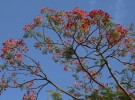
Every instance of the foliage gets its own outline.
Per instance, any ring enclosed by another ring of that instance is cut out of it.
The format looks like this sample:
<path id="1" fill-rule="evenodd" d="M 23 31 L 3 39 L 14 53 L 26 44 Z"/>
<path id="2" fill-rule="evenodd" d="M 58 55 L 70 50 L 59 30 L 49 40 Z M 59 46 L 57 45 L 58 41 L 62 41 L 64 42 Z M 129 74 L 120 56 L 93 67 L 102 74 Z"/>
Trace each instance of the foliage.
<path id="1" fill-rule="evenodd" d="M 70 11 L 57 11 L 53 9 L 43 8 L 41 10 L 41 15 L 40 15 L 33 19 L 34 22 L 27 25 L 22 29 L 25 31 L 23 38 L 31 38 L 35 40 L 34 47 L 42 52 L 42 55 L 51 54 L 54 62 L 58 62 L 62 64 L 65 72 L 68 71 L 72 72 L 72 76 L 75 80 L 74 84 L 68 87 L 68 91 L 64 90 L 51 81 L 47 76 L 39 62 L 36 61 L 27 54 L 28 48 L 24 42 L 22 38 L 17 40 L 15 39 L 11 39 L 4 42 L 3 45 L 1 57 L 5 62 L 4 64 L 0 65 L 1 72 L 0 87 L 1 92 L 7 88 L 17 88 L 26 89 L 27 93 L 23 95 L 23 100 L 37 100 L 39 94 L 42 89 L 50 84 L 56 88 L 56 91 L 52 91 L 48 90 L 48 92 L 51 96 L 53 100 L 62 100 L 62 93 L 63 93 L 71 97 L 75 100 L 128 100 L 135 98 L 135 39 L 134 26 L 132 23 L 128 29 L 121 26 L 123 25 L 113 23 L 108 13 L 101 10 L 93 10 L 89 12 L 83 11 L 77 7 Z M 54 32 L 48 34 L 46 33 L 46 30 L 50 30 Z M 33 63 L 25 63 L 26 59 Z M 42 81 L 40 84 L 36 81 Z M 55 33 L 56 37 L 52 38 Z"/>

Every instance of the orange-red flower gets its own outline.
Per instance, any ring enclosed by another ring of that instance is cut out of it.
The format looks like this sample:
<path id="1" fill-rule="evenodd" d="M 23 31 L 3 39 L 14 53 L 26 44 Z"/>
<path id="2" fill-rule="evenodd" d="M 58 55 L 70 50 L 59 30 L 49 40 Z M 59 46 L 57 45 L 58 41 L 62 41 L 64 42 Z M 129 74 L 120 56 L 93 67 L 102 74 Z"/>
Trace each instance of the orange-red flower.
<path id="1" fill-rule="evenodd" d="M 22 54 L 16 54 L 15 57 L 16 59 L 21 60 L 22 60 Z"/>
<path id="2" fill-rule="evenodd" d="M 35 24 L 29 23 L 31 24 L 25 25 L 26 26 L 22 29 L 26 32 L 28 32 L 32 30 L 36 27 L 36 24 Z"/>
<path id="3" fill-rule="evenodd" d="M 88 15 L 86 11 L 81 10 L 77 7 L 73 9 L 73 14 L 77 14 L 81 16 L 79 17 L 83 17 Z"/>
<path id="4" fill-rule="evenodd" d="M 37 16 L 39 17 L 34 18 L 34 21 L 36 25 L 38 25 L 42 23 L 42 16 Z"/>
<path id="5" fill-rule="evenodd" d="M 67 28 L 71 29 L 74 25 L 74 22 L 70 20 L 69 20 L 65 26 L 64 27 L 65 29 L 69 29 Z"/>
<path id="6" fill-rule="evenodd" d="M 42 9 L 41 7 L 41 13 L 44 13 L 47 9 L 43 7 Z"/>

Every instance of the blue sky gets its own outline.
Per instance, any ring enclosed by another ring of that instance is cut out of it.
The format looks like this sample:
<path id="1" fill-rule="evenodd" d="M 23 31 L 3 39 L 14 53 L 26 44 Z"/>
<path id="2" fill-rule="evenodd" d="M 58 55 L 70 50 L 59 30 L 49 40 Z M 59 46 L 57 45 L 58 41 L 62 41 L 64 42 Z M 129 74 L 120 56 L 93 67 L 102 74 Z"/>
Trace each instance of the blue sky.
<path id="1" fill-rule="evenodd" d="M 134 11 L 135 7 L 135 0 L 0 0 L 0 48 L 2 47 L 1 43 L 8 39 L 13 38 L 18 38 L 24 35 L 22 34 L 24 33 L 22 29 L 26 23 L 27 24 L 30 23 L 34 17 L 35 17 L 40 13 L 40 9 L 43 7 L 53 8 L 57 10 L 71 10 L 75 7 L 77 6 L 81 9 L 88 11 L 90 11 L 94 9 L 101 9 L 104 11 L 108 12 L 112 18 L 114 22 L 119 23 L 125 26 L 126 28 L 131 22 L 135 23 L 135 15 Z M 72 79 L 69 78 L 70 75 L 67 72 L 65 75 L 63 72 L 62 67 L 52 62 L 50 57 L 40 56 L 41 59 L 40 60 L 43 66 L 44 65 L 46 67 L 45 69 L 48 76 L 56 83 L 62 87 L 65 88 L 65 84 L 62 83 L 71 84 L 72 84 Z M 21 96 L 24 94 L 19 91 L 21 90 L 7 90 L 1 97 L 0 95 L 0 100 L 21 100 Z M 36 50 L 32 50 L 32 51 L 30 54 L 37 60 L 39 60 L 38 56 L 37 58 L 38 53 L 36 53 Z M 28 45 L 32 45 L 32 42 L 29 40 L 26 41 L 29 42 Z M 44 100 L 41 98 L 45 96 L 43 96 L 43 93 L 39 99 L 40 100 Z M 0 61 L 1 63 L 1 59 Z"/>

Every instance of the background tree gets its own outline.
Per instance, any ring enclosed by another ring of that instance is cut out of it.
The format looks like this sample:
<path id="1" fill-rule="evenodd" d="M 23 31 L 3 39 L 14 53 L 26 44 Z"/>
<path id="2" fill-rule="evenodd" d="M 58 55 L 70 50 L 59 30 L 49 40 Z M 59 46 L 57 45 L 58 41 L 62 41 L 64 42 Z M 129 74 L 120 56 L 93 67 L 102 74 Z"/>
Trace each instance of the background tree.
<path id="1" fill-rule="evenodd" d="M 74 85 L 68 86 L 69 91 L 64 90 L 58 86 L 48 78 L 41 65 L 40 62 L 36 61 L 27 54 L 28 49 L 22 38 L 17 40 L 15 39 L 11 39 L 4 42 L 3 45 L 1 58 L 6 62 L 0 66 L 1 70 L 0 89 L 1 92 L 7 88 L 17 88 L 26 89 L 26 95 L 25 93 L 22 100 L 36 100 L 41 90 L 45 87 L 52 85 L 57 89 L 54 91 L 48 91 L 51 95 L 53 100 L 61 100 L 62 93 L 66 94 L 74 99 L 81 100 L 103 100 L 115 100 L 113 99 L 124 100 L 133 99 L 135 94 L 135 76 L 134 78 L 135 70 L 135 41 L 134 37 L 135 35 L 133 29 L 134 26 L 132 25 L 128 28 L 124 28 L 119 24 L 113 23 L 109 15 L 105 12 L 101 10 L 93 10 L 89 12 L 83 11 L 77 7 L 70 11 L 62 11 L 58 12 L 53 9 L 43 8 L 41 10 L 41 15 L 40 15 L 33 19 L 34 22 L 27 25 L 22 29 L 25 31 L 23 38 L 32 38 L 35 40 L 34 47 L 42 52 L 43 55 L 50 54 L 55 62 L 62 63 L 64 71 L 70 71 L 75 79 Z M 50 30 L 54 31 L 54 37 L 49 36 L 52 33 L 45 33 L 45 30 Z"/>

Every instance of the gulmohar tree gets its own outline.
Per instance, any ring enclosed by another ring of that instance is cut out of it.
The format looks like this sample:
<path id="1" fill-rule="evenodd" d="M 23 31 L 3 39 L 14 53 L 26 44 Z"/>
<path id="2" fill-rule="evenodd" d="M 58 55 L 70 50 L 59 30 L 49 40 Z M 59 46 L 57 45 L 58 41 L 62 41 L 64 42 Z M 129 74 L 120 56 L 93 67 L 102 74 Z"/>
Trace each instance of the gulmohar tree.
<path id="1" fill-rule="evenodd" d="M 57 11 L 53 9 L 43 8 L 41 10 L 41 14 L 35 18 L 34 18 L 33 22 L 25 26 L 23 29 L 25 32 L 23 38 L 32 38 L 35 40 L 34 47 L 42 52 L 42 55 L 51 54 L 53 60 L 63 65 L 64 72 L 68 71 L 72 72 L 72 76 L 75 80 L 74 84 L 68 87 L 68 91 L 64 90 L 58 86 L 49 79 L 43 69 L 39 61 L 36 61 L 31 57 L 27 54 L 28 48 L 24 42 L 25 41 L 21 38 L 17 40 L 13 39 L 8 40 L 3 43 L 3 47 L 1 50 L 1 58 L 6 62 L 0 65 L 0 92 L 2 92 L 8 88 L 17 88 L 26 89 L 26 92 L 23 97 L 23 100 L 37 100 L 39 94 L 41 90 L 49 85 L 55 86 L 56 91 L 49 91 L 51 95 L 53 100 L 62 100 L 61 93 L 63 93 L 71 97 L 75 100 L 131 100 L 135 98 L 135 37 L 134 29 L 132 24 L 129 28 L 124 28 L 119 24 L 115 24 L 111 19 L 108 13 L 101 10 L 93 10 L 89 12 L 83 11 L 77 7 L 70 11 Z M 47 34 L 44 30 L 50 30 L 54 32 Z M 50 36 L 55 35 L 55 38 Z"/>

